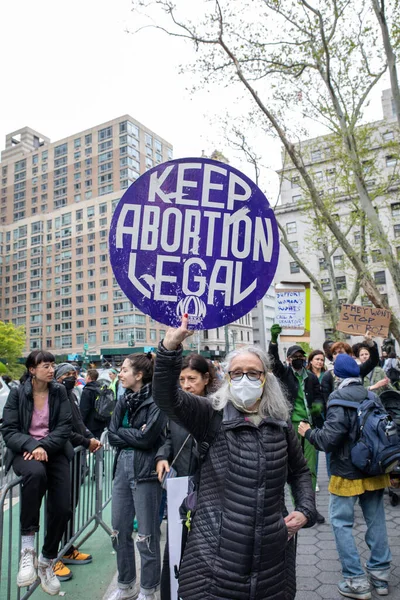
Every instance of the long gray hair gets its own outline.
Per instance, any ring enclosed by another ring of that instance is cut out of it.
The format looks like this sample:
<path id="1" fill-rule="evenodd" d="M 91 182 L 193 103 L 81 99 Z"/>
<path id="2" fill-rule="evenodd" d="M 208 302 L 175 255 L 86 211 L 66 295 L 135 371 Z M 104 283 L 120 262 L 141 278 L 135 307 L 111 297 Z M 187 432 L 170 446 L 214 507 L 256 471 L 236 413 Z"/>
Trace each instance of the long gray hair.
<path id="1" fill-rule="evenodd" d="M 282 390 L 278 381 L 271 371 L 271 361 L 267 353 L 259 347 L 253 346 L 247 346 L 231 352 L 226 358 L 225 365 L 226 372 L 228 372 L 233 359 L 238 356 L 245 354 L 253 354 L 257 356 L 262 363 L 265 376 L 265 381 L 259 409 L 259 414 L 263 417 L 270 417 L 287 421 L 290 415 L 290 409 L 289 404 Z M 232 398 L 231 389 L 229 380 L 225 379 L 220 388 L 213 394 L 209 398 L 213 406 L 217 410 L 222 410 Z"/>

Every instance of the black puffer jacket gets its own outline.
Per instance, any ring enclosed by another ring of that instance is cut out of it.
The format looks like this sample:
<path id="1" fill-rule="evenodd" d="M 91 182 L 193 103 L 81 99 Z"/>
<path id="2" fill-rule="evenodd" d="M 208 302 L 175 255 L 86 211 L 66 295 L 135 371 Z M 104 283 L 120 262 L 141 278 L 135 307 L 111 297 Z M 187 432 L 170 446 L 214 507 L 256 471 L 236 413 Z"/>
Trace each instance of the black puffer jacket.
<path id="1" fill-rule="evenodd" d="M 334 391 L 329 398 L 326 419 L 322 429 L 307 430 L 305 438 L 318 449 L 331 454 L 330 464 L 331 474 L 342 477 L 346 479 L 364 479 L 365 475 L 356 468 L 351 461 L 350 454 L 351 448 L 357 437 L 357 410 L 350 408 L 346 408 L 339 406 L 328 406 L 333 399 L 338 400 L 349 400 L 355 402 L 361 402 L 368 396 L 368 392 L 361 382 L 357 383 L 352 383 L 345 387 Z"/>
<path id="2" fill-rule="evenodd" d="M 109 426 L 108 438 L 111 445 L 117 448 L 117 453 L 114 464 L 113 477 L 115 474 L 116 467 L 119 454 L 122 449 L 133 448 L 134 472 L 138 481 L 143 481 L 151 479 L 157 480 L 157 475 L 155 471 L 155 457 L 158 449 L 165 441 L 164 429 L 166 424 L 167 418 L 160 410 L 154 402 L 151 396 L 142 402 L 136 410 L 133 419 L 133 427 L 125 428 L 122 425 L 123 419 L 126 412 L 126 407 L 125 396 L 122 396 L 118 401 Z M 146 424 L 144 431 L 140 429 Z"/>
<path id="3" fill-rule="evenodd" d="M 257 427 L 231 404 L 227 404 L 222 424 L 202 466 L 197 508 L 185 550 L 179 578 L 179 597 L 184 600 L 292 600 L 296 595 L 294 538 L 289 543 L 284 517 L 288 514 L 284 502 L 284 486 L 287 481 L 291 484 L 297 510 L 305 514 L 311 526 L 315 519 L 315 502 L 310 473 L 307 467 L 296 435 L 290 423 L 265 418 Z M 205 439 L 214 409 L 201 398 L 183 391 L 177 386 L 181 367 L 181 351 L 167 351 L 160 345 L 157 356 L 153 386 L 153 396 L 156 403 L 172 419 L 178 420 L 200 442 Z"/>
<path id="4" fill-rule="evenodd" d="M 49 456 L 62 452 L 70 459 L 73 457 L 73 449 L 69 440 L 71 435 L 72 427 L 72 417 L 70 404 L 65 387 L 55 382 L 49 383 L 49 434 L 41 440 L 37 440 L 30 436 L 29 432 L 33 411 L 33 396 L 31 380 L 29 379 L 22 385 L 11 389 L 4 408 L 1 432 L 5 441 L 8 450 L 6 458 L 6 471 L 10 468 L 15 455 L 22 454 L 26 451 L 31 452 L 39 446 L 43 448 Z"/>
<path id="5" fill-rule="evenodd" d="M 272 367 L 274 375 L 281 381 L 286 392 L 288 400 L 293 408 L 297 397 L 299 384 L 297 379 L 291 366 L 285 365 L 280 360 L 277 344 L 270 343 L 268 353 L 273 361 Z M 323 398 L 320 384 L 318 378 L 311 371 L 307 371 L 307 377 L 304 382 L 304 391 L 308 409 L 314 403 L 323 405 Z M 313 426 L 322 426 L 323 420 L 321 416 L 313 417 Z"/>

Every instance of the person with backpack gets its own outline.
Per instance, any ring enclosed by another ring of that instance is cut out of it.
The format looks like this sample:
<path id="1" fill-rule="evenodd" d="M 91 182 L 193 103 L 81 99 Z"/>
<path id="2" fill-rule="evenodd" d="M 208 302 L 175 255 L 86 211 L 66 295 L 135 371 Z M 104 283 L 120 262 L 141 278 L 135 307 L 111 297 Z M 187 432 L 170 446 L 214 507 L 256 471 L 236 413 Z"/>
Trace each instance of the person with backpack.
<path id="1" fill-rule="evenodd" d="M 274 375 L 267 354 L 259 347 L 240 348 L 227 357 L 227 376 L 221 386 L 206 402 L 203 397 L 183 390 L 179 385 L 182 363 L 182 342 L 193 333 L 188 327 L 188 315 L 184 314 L 179 329 L 170 328 L 158 348 L 153 381 L 154 402 L 174 421 L 179 423 L 194 436 L 204 457 L 201 464 L 196 508 L 180 568 L 178 596 L 184 600 L 225 600 L 230 597 L 239 600 L 292 600 L 296 593 L 295 566 L 295 535 L 303 526 L 313 526 L 316 517 L 315 496 L 312 487 L 311 476 L 289 416 L 289 406 Z M 286 481 L 291 485 L 295 508 L 289 515 L 283 501 Z M 220 412 L 219 426 L 210 440 L 209 432 Z"/>
<path id="2" fill-rule="evenodd" d="M 110 444 L 117 449 L 113 475 L 114 479 L 112 494 L 112 543 L 117 556 L 118 578 L 118 587 L 108 600 L 155 600 L 160 581 L 161 564 L 160 549 L 160 533 L 159 510 L 161 498 L 161 486 L 155 470 L 155 459 L 158 449 L 165 441 L 164 429 L 167 419 L 154 402 L 152 394 L 153 358 L 151 352 L 130 355 L 124 360 L 119 376 L 120 383 L 125 389 L 124 395 L 118 402 L 111 419 L 108 436 Z M 140 556 L 141 571 L 139 596 L 136 591 L 136 571 L 134 542 L 132 537 L 135 516 L 138 524 L 138 531 L 136 543 Z"/>
<path id="3" fill-rule="evenodd" d="M 367 400 L 377 404 L 375 411 L 385 413 L 376 395 L 364 388 L 360 374 L 360 368 L 355 359 L 347 354 L 340 354 L 335 357 L 334 372 L 338 383 L 337 388 L 329 397 L 325 422 L 321 429 L 311 429 L 308 423 L 300 422 L 298 432 L 319 450 L 331 453 L 330 467 L 331 475 L 329 485 L 330 499 L 329 514 L 342 567 L 343 580 L 338 585 L 338 591 L 343 596 L 360 600 L 370 600 L 372 586 L 379 595 L 387 595 L 391 555 L 388 543 L 383 496 L 384 488 L 389 485 L 389 474 L 379 472 L 380 466 L 370 457 L 363 466 L 353 449 L 361 447 L 358 443 L 360 430 L 358 414 Z M 365 539 L 370 551 L 370 556 L 366 563 L 366 572 L 363 567 L 353 534 L 354 510 L 357 501 L 359 501 L 367 527 Z M 376 422 L 370 414 L 368 420 L 360 415 L 366 431 L 367 425 Z M 368 468 L 372 470 L 372 474 L 365 473 Z M 366 449 L 367 444 L 360 444 Z"/>
<path id="4" fill-rule="evenodd" d="M 99 416 L 96 407 L 96 401 L 101 392 L 101 388 L 97 382 L 99 375 L 97 369 L 88 369 L 86 377 L 86 382 L 81 395 L 80 406 L 80 410 L 84 424 L 92 433 L 95 438 L 100 439 L 105 428 L 107 427 L 109 420 L 108 421 Z"/>
<path id="5" fill-rule="evenodd" d="M 168 427 L 166 441 L 158 450 L 156 458 L 156 469 L 160 483 L 170 470 L 170 466 L 174 468 L 178 477 L 191 476 L 195 475 L 199 467 L 199 455 L 196 441 L 182 425 L 171 420 Z M 215 390 L 216 373 L 213 367 L 202 355 L 192 353 L 183 359 L 179 382 L 181 387 L 184 391 L 204 397 Z M 171 596 L 170 589 L 170 569 L 168 533 L 167 533 L 161 577 L 160 600 L 170 600 Z"/>

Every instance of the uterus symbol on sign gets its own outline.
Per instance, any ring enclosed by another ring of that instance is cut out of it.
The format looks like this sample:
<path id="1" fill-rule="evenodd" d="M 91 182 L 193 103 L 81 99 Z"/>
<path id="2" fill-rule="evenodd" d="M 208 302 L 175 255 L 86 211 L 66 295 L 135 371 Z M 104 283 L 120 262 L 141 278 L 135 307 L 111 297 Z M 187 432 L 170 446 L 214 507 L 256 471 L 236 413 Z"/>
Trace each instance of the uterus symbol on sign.
<path id="1" fill-rule="evenodd" d="M 187 296 L 181 300 L 177 305 L 176 312 L 177 317 L 181 319 L 183 314 L 188 314 L 189 318 L 189 325 L 196 325 L 202 322 L 207 313 L 207 308 L 205 303 L 197 296 Z"/>

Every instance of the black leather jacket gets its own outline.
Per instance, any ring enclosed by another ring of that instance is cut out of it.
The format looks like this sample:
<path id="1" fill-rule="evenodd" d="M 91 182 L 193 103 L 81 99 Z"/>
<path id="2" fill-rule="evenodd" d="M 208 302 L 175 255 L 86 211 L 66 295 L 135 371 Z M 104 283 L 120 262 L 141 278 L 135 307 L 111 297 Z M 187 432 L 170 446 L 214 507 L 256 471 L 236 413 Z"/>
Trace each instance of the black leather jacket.
<path id="1" fill-rule="evenodd" d="M 31 452 L 40 445 L 50 456 L 62 452 L 70 459 L 73 457 L 73 449 L 70 440 L 72 429 L 72 417 L 70 404 L 65 387 L 55 382 L 49 383 L 49 434 L 41 440 L 37 440 L 30 436 L 29 432 L 33 411 L 33 395 L 31 381 L 29 378 L 23 385 L 11 389 L 4 408 L 1 431 L 8 450 L 6 460 L 6 471 L 10 468 L 15 455 L 22 454 L 26 451 Z"/>
<path id="2" fill-rule="evenodd" d="M 337 400 L 341 399 L 356 402 L 360 402 L 368 396 L 368 391 L 363 385 L 360 379 L 360 383 L 352 383 L 344 388 L 335 390 L 329 397 L 327 413 L 325 423 L 321 429 L 308 430 L 305 436 L 307 440 L 319 450 L 331 453 L 331 457 L 330 466 L 332 475 L 340 476 L 346 479 L 363 479 L 367 477 L 355 467 L 351 461 L 350 454 L 351 448 L 357 437 L 357 410 L 350 408 L 346 408 L 339 406 L 329 406 L 329 402 L 333 399 Z"/>
<path id="3" fill-rule="evenodd" d="M 134 471 L 137 481 L 142 481 L 152 479 L 157 479 L 157 475 L 155 471 L 155 457 L 159 448 L 165 441 L 164 429 L 166 424 L 167 418 L 160 410 L 154 402 L 151 396 L 142 402 L 136 410 L 134 414 L 133 427 L 126 428 L 122 426 L 123 420 L 126 410 L 125 396 L 122 396 L 118 401 L 109 426 L 108 438 L 111 445 L 117 448 L 117 453 L 114 465 L 114 475 L 119 454 L 122 449 L 133 448 Z M 147 425 L 144 430 L 141 429 L 143 425 Z"/>

